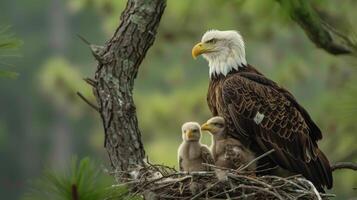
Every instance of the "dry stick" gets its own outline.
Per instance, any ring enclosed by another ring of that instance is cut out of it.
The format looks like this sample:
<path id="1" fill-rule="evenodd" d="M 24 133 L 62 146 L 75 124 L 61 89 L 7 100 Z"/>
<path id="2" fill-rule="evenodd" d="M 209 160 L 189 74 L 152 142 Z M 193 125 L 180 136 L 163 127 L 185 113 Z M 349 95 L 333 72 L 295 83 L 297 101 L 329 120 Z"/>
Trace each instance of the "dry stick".
<path id="1" fill-rule="evenodd" d="M 240 188 L 253 189 L 267 193 L 274 196 L 275 197 L 280 200 L 284 200 L 280 195 L 273 192 L 265 188 L 261 188 L 256 186 L 240 185 Z"/>
<path id="2" fill-rule="evenodd" d="M 244 195 L 236 192 L 232 193 L 232 191 L 245 189 L 255 190 L 251 192 L 258 194 L 263 192 L 273 196 L 277 199 L 295 200 L 299 195 L 303 196 L 316 197 L 316 189 L 315 192 L 310 184 L 309 186 L 307 181 L 297 180 L 303 176 L 299 175 L 293 176 L 287 178 L 283 178 L 274 176 L 252 177 L 236 174 L 234 170 L 232 170 L 228 173 L 228 177 L 235 182 L 229 189 L 220 187 L 215 187 L 217 184 L 214 177 L 214 172 L 200 172 L 196 173 L 180 172 L 166 172 L 171 174 L 167 174 L 166 177 L 154 177 L 154 178 L 143 176 L 139 176 L 139 181 L 135 182 L 138 189 L 134 194 L 141 193 L 144 184 L 160 196 L 166 194 L 168 199 L 186 199 L 190 199 L 192 194 L 187 191 L 187 187 L 190 183 L 184 180 L 196 175 L 201 180 L 204 182 L 208 178 L 209 183 L 211 180 L 213 185 L 199 194 L 195 199 L 205 198 L 214 199 L 222 198 L 224 194 L 229 194 L 231 199 L 239 199 L 244 197 Z M 144 168 L 144 175 L 145 171 L 154 171 L 164 172 L 168 168 L 161 168 L 165 166 L 158 165 L 154 167 L 152 166 Z M 180 194 L 177 191 L 177 184 L 185 186 Z M 176 175 L 178 178 L 168 178 Z M 326 195 L 319 194 L 321 198 Z M 240 196 L 232 197 L 239 194 Z M 247 195 L 251 195 L 250 191 Z M 180 177 L 181 174 L 185 177 Z M 147 184 L 148 181 L 152 184 Z M 293 181 L 299 181 L 296 183 Z M 331 194 L 325 196 L 331 196 Z M 146 172 L 149 173 L 153 172 Z"/>
<path id="3" fill-rule="evenodd" d="M 274 152 L 276 150 L 272 149 L 270 151 L 266 152 L 263 154 L 257 157 L 244 166 L 240 168 L 236 171 L 239 171 L 237 172 L 242 171 L 248 167 L 255 162 L 264 157 Z"/>
<path id="4" fill-rule="evenodd" d="M 270 185 L 255 178 L 250 178 L 252 177 L 238 175 L 228 174 L 230 178 L 234 179 L 234 180 L 238 181 L 238 178 L 244 178 L 253 182 L 255 182 L 263 186 L 266 190 L 270 191 L 271 188 L 274 192 L 271 192 L 275 194 L 274 196 L 275 196 L 279 199 L 284 199 L 281 196 L 272 185 Z"/>
<path id="5" fill-rule="evenodd" d="M 314 191 L 314 193 L 318 199 L 318 200 L 322 200 L 322 199 L 319 193 L 313 184 L 309 181 L 303 178 L 298 178 L 299 181 L 306 182 L 310 187 L 312 191 L 313 193 Z"/>
<path id="6" fill-rule="evenodd" d="M 176 173 L 172 174 L 166 176 L 163 176 L 159 178 L 153 179 L 145 183 L 142 187 L 144 188 L 148 185 L 152 183 L 156 182 L 163 179 L 171 177 L 176 175 Z"/>
<path id="7" fill-rule="evenodd" d="M 76 34 L 78 38 L 82 40 L 85 44 L 90 45 L 91 45 L 91 43 L 81 35 L 77 33 L 78 34 Z"/>
<path id="8" fill-rule="evenodd" d="M 276 176 L 264 176 L 261 178 L 266 178 L 275 179 L 285 182 L 282 185 L 274 186 L 268 184 L 264 182 L 259 180 L 259 179 L 252 178 L 250 177 L 246 177 L 235 175 L 236 176 L 239 178 L 245 178 L 252 181 L 252 182 L 256 182 L 260 184 L 266 188 L 271 188 L 269 189 L 275 190 L 273 191 L 283 199 L 279 193 L 278 193 L 277 189 L 278 189 L 289 183 L 289 184 L 293 185 L 298 188 L 304 190 L 304 188 L 293 182 L 285 178 L 283 178 Z M 288 178 L 297 177 L 302 177 L 299 175 L 296 175 L 294 176 Z M 231 178 L 233 178 L 232 176 Z"/>
<path id="9" fill-rule="evenodd" d="M 100 110 L 100 108 L 94 104 L 92 103 L 87 99 L 79 92 L 77 92 L 77 95 L 85 102 L 91 107 L 97 111 L 98 113 Z"/>
<path id="10" fill-rule="evenodd" d="M 276 176 L 264 176 L 261 178 L 272 178 L 280 180 L 282 180 L 289 183 L 294 186 L 302 190 L 304 190 L 304 187 L 301 186 L 297 184 L 290 180 L 291 179 L 298 177 L 301 177 L 301 175 L 293 175 L 295 176 L 291 176 L 287 178 L 283 178 Z"/>
<path id="11" fill-rule="evenodd" d="M 219 196 L 228 192 L 228 193 L 233 191 L 239 188 L 239 186 L 237 186 L 233 188 L 228 190 L 223 190 L 225 191 L 220 193 L 213 195 L 215 196 L 211 196 L 211 198 L 214 198 Z"/>
<path id="12" fill-rule="evenodd" d="M 273 167 L 267 168 L 260 170 L 250 171 L 242 172 L 240 173 L 245 173 L 249 174 L 253 172 L 258 173 L 262 172 L 271 171 L 276 169 L 280 166 L 277 166 Z"/>
<path id="13" fill-rule="evenodd" d="M 219 183 L 221 182 L 219 181 L 216 182 L 209 187 L 208 187 L 190 199 L 193 200 L 199 197 L 207 191 L 211 189 L 213 187 Z"/>
<path id="14" fill-rule="evenodd" d="M 177 175 L 191 175 L 195 176 L 193 175 L 204 176 L 208 176 L 214 174 L 216 174 L 212 171 L 195 171 L 191 172 L 181 171 L 183 172 L 178 172 L 174 174 Z M 206 164 L 207 163 L 203 163 L 201 164 L 206 165 L 211 167 L 215 167 L 214 165 Z"/>
<path id="15" fill-rule="evenodd" d="M 272 176 L 267 176 L 265 177 L 270 177 L 279 179 L 287 182 L 291 184 L 300 189 L 300 193 L 304 193 L 303 194 L 298 196 L 297 199 L 303 196 L 307 195 L 315 195 L 316 197 L 316 191 L 317 191 L 315 187 L 312 184 L 313 188 L 312 192 L 314 193 L 311 194 L 311 190 L 308 194 L 305 190 L 305 188 L 297 184 L 290 180 L 288 180 L 294 178 L 295 178 L 301 182 L 303 182 L 302 180 L 304 180 L 301 175 L 295 175 L 290 177 L 289 178 L 289 179 L 281 179 L 280 177 Z M 310 182 L 306 180 L 307 181 L 303 181 L 306 182 L 307 182 L 311 188 Z M 320 193 L 319 195 L 321 195 Z"/>
<path id="16" fill-rule="evenodd" d="M 225 194 L 227 198 L 227 200 L 231 200 L 231 198 L 229 194 L 226 190 L 226 189 L 223 188 L 225 192 Z"/>
<path id="17" fill-rule="evenodd" d="M 331 166 L 331 170 L 334 171 L 340 169 L 350 169 L 356 171 L 357 171 L 357 163 L 349 162 L 339 162 L 337 163 L 336 163 Z"/>
<path id="18" fill-rule="evenodd" d="M 236 199 L 240 199 L 245 198 L 243 199 L 248 199 L 248 197 L 255 196 L 256 194 L 254 191 L 253 193 L 245 194 L 241 195 L 237 197 L 233 197 L 232 200 Z"/>
<path id="19" fill-rule="evenodd" d="M 220 167 L 215 165 L 204 163 L 202 163 L 202 165 L 210 167 L 217 169 L 226 170 L 230 171 L 234 171 L 234 170 L 230 168 Z"/>
<path id="20" fill-rule="evenodd" d="M 271 189 L 272 187 L 272 186 L 264 182 L 259 180 L 260 179 L 249 177 L 250 176 L 245 176 L 232 174 L 228 174 L 228 178 L 229 177 L 234 180 L 239 181 L 239 178 L 244 179 L 246 179 L 259 184 L 265 187 L 266 188 Z"/>

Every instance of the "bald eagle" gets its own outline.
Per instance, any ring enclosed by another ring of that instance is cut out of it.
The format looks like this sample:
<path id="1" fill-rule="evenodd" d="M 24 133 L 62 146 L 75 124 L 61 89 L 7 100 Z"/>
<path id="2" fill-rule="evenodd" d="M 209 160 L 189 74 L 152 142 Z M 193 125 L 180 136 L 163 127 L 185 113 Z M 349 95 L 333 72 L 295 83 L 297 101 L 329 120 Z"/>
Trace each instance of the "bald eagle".
<path id="1" fill-rule="evenodd" d="M 264 162 L 264 164 L 277 165 L 290 172 L 301 174 L 313 183 L 318 190 L 323 191 L 326 186 L 329 190 L 332 187 L 333 181 L 331 168 L 328 160 L 324 154 L 318 147 L 317 141 L 322 139 L 322 133 L 318 127 L 311 118 L 307 111 L 300 105 L 291 93 L 266 77 L 252 66 L 247 63 L 245 55 L 245 48 L 242 36 L 236 31 L 228 31 L 210 30 L 205 33 L 200 42 L 193 47 L 191 55 L 195 58 L 201 54 L 208 61 L 210 81 L 207 97 L 207 102 L 210 110 L 214 116 L 221 116 L 226 120 L 228 132 L 234 137 L 238 139 L 246 146 L 258 156 L 259 155 L 272 149 L 276 150 L 264 160 L 260 161 L 259 165 Z"/>

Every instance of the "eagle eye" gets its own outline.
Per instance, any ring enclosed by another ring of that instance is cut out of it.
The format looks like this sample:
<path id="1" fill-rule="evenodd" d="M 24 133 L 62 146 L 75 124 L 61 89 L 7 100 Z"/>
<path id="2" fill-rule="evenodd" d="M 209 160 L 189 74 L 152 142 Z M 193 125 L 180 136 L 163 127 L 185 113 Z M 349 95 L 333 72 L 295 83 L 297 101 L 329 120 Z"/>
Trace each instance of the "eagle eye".
<path id="1" fill-rule="evenodd" d="M 219 123 L 214 123 L 213 125 L 219 128 L 223 128 L 223 124 Z"/>
<path id="2" fill-rule="evenodd" d="M 208 43 L 212 44 L 216 43 L 217 39 L 215 38 L 213 38 L 209 40 L 204 43 Z"/>

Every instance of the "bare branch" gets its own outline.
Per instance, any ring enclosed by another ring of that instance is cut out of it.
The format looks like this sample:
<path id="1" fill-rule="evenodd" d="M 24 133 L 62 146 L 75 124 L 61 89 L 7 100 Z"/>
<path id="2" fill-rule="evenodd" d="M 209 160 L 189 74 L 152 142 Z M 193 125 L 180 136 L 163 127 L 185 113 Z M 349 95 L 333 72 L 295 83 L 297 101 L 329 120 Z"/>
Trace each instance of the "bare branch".
<path id="1" fill-rule="evenodd" d="M 338 170 L 341 169 L 350 169 L 356 171 L 357 171 L 357 163 L 349 162 L 340 162 L 333 164 L 331 167 L 332 171 Z"/>
<path id="2" fill-rule="evenodd" d="M 85 38 L 81 35 L 79 34 L 77 34 L 77 37 L 82 40 L 82 42 L 89 46 L 92 44 Z"/>
<path id="3" fill-rule="evenodd" d="M 310 39 L 316 46 L 323 49 L 331 54 L 338 55 L 351 54 L 356 53 L 357 49 L 357 43 L 347 36 L 321 19 L 316 10 L 311 6 L 309 1 L 293 0 L 277 0 L 284 9 L 288 10 L 290 17 L 304 30 L 306 34 Z"/>
<path id="4" fill-rule="evenodd" d="M 91 107 L 97 111 L 98 113 L 100 110 L 100 108 L 93 103 L 91 102 L 87 99 L 79 92 L 77 92 L 77 95 L 86 103 Z"/>
<path id="5" fill-rule="evenodd" d="M 97 84 L 95 80 L 88 78 L 84 78 L 83 80 L 91 86 L 94 87 L 96 87 Z"/>

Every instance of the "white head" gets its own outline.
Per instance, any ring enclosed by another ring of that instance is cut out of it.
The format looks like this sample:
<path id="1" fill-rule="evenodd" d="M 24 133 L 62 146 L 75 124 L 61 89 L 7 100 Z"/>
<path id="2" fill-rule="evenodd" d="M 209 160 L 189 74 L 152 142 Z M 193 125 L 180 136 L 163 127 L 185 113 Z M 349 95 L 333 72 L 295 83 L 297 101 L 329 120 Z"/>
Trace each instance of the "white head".
<path id="1" fill-rule="evenodd" d="M 211 133 L 214 137 L 218 137 L 218 138 L 227 136 L 226 135 L 226 126 L 224 118 L 219 116 L 215 116 L 215 117 L 210 118 L 207 122 L 201 125 L 201 130 L 203 131 L 207 131 Z"/>
<path id="2" fill-rule="evenodd" d="M 197 122 L 187 122 L 182 125 L 182 137 L 184 141 L 198 142 L 199 141 L 201 137 L 201 133 L 200 126 Z"/>
<path id="3" fill-rule="evenodd" d="M 230 31 L 208 30 L 203 36 L 200 43 L 195 45 L 192 50 L 192 56 L 195 58 L 201 54 L 209 63 L 209 71 L 210 77 L 221 74 L 225 76 L 233 69 L 238 70 L 239 67 L 243 67 L 247 65 L 245 54 L 245 48 L 243 39 L 241 35 L 236 31 L 228 30 Z"/>

